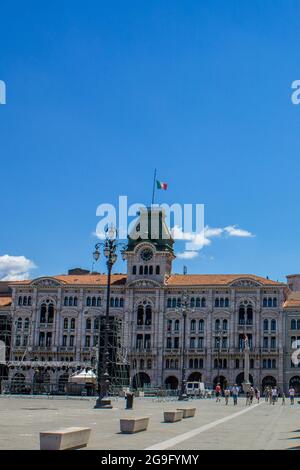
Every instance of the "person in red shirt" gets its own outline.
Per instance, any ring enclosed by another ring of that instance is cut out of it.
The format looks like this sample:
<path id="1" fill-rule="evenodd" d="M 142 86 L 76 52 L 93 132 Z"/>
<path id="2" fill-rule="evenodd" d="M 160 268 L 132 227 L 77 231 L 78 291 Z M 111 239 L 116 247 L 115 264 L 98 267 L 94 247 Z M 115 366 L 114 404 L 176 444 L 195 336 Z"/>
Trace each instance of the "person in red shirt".
<path id="1" fill-rule="evenodd" d="M 216 400 L 216 402 L 220 402 L 221 400 L 221 387 L 219 382 L 215 388 Z"/>

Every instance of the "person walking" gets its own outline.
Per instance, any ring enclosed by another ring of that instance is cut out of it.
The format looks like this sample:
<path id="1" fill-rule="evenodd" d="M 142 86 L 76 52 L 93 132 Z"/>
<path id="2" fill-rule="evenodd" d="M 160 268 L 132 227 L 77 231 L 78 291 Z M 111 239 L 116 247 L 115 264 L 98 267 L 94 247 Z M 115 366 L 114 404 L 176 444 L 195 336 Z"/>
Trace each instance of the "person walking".
<path id="1" fill-rule="evenodd" d="M 232 394 L 234 405 L 235 407 L 237 404 L 237 403 L 239 392 L 239 388 L 236 383 L 235 383 L 233 387 L 232 388 Z"/>
<path id="2" fill-rule="evenodd" d="M 285 394 L 283 391 L 282 396 L 282 405 L 285 405 Z"/>
<path id="3" fill-rule="evenodd" d="M 257 388 L 255 388 L 255 396 L 258 403 L 260 402 L 260 390 Z"/>
<path id="4" fill-rule="evenodd" d="M 221 388 L 220 383 L 218 383 L 215 389 L 216 398 L 216 402 L 221 402 Z"/>
<path id="5" fill-rule="evenodd" d="M 278 398 L 278 394 L 277 389 L 274 385 L 271 391 L 272 404 L 275 405 L 275 401 L 276 402 Z"/>
<path id="6" fill-rule="evenodd" d="M 251 385 L 249 392 L 249 405 L 252 405 L 254 396 L 255 394 L 254 388 Z"/>
<path id="7" fill-rule="evenodd" d="M 291 386 L 289 390 L 290 404 L 293 405 L 294 405 L 295 389 L 292 387 Z"/>
<path id="8" fill-rule="evenodd" d="M 230 395 L 230 391 L 227 387 L 224 391 L 225 401 L 225 405 L 228 405 Z"/>

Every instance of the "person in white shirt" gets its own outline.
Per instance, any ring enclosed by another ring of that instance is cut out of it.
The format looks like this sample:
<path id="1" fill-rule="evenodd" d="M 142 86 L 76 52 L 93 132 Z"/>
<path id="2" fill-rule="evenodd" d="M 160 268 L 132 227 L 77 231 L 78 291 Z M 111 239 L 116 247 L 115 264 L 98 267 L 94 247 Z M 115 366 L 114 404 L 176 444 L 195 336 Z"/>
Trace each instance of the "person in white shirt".
<path id="1" fill-rule="evenodd" d="M 289 390 L 290 404 L 293 405 L 294 405 L 295 390 L 292 386 Z"/>

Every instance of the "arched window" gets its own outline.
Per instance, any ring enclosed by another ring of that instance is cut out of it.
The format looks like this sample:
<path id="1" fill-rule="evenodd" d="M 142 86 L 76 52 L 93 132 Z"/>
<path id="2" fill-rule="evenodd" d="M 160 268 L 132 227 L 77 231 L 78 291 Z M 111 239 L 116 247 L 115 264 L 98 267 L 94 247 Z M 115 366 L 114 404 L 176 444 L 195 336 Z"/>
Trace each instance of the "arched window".
<path id="1" fill-rule="evenodd" d="M 144 359 L 141 359 L 140 362 L 140 369 L 144 369 Z"/>
<path id="2" fill-rule="evenodd" d="M 148 267 L 147 264 L 144 268 L 144 275 L 148 275 Z"/>
<path id="3" fill-rule="evenodd" d="M 247 308 L 247 325 L 252 325 L 253 323 L 253 310 L 251 305 L 248 305 Z"/>
<path id="4" fill-rule="evenodd" d="M 94 321 L 94 329 L 95 331 L 99 331 L 99 318 L 95 318 Z"/>
<path id="5" fill-rule="evenodd" d="M 217 332 L 220 328 L 220 321 L 218 318 L 215 322 L 215 329 Z"/>
<path id="6" fill-rule="evenodd" d="M 27 296 L 24 296 L 23 301 L 23 305 L 26 306 L 27 304 Z"/>
<path id="7" fill-rule="evenodd" d="M 178 332 L 179 330 L 179 320 L 177 320 L 179 319 L 175 320 L 174 327 L 174 331 Z"/>
<path id="8" fill-rule="evenodd" d="M 119 305 L 119 299 L 117 296 L 115 299 L 115 307 L 117 307 L 118 309 Z"/>
<path id="9" fill-rule="evenodd" d="M 64 318 L 64 329 L 68 329 L 68 318 Z"/>
<path id="10" fill-rule="evenodd" d="M 228 323 L 227 319 L 224 319 L 223 322 L 223 330 L 226 331 L 227 331 L 228 327 Z"/>
<path id="11" fill-rule="evenodd" d="M 69 297 L 69 306 L 73 306 L 73 298 L 71 297 Z"/>
<path id="12" fill-rule="evenodd" d="M 101 307 L 101 297 L 97 297 L 97 307 Z"/>
<path id="13" fill-rule="evenodd" d="M 156 267 L 156 275 L 159 275 L 160 273 L 160 267 L 158 264 Z"/>
<path id="14" fill-rule="evenodd" d="M 89 306 L 91 306 L 91 298 L 89 297 L 87 297 L 86 301 L 86 305 Z"/>
<path id="15" fill-rule="evenodd" d="M 267 363 L 267 367 L 270 369 L 272 367 L 272 363 L 271 359 L 268 359 Z"/>
<path id="16" fill-rule="evenodd" d="M 214 369 L 217 369 L 218 367 L 218 360 L 216 359 L 214 359 Z"/>
<path id="17" fill-rule="evenodd" d="M 22 298 L 23 297 L 19 296 L 18 301 L 18 305 L 22 305 Z"/>
<path id="18" fill-rule="evenodd" d="M 195 332 L 196 330 L 196 321 L 194 318 L 192 321 L 191 319 L 190 328 L 191 332 Z"/>
<path id="19" fill-rule="evenodd" d="M 224 359 L 223 362 L 223 368 L 226 369 L 227 367 L 227 359 Z"/>
<path id="20" fill-rule="evenodd" d="M 193 367 L 193 359 L 189 359 L 189 368 L 192 369 Z"/>
<path id="21" fill-rule="evenodd" d="M 292 330 L 296 330 L 296 321 L 297 320 L 293 319 L 291 321 L 291 328 Z"/>
<path id="22" fill-rule="evenodd" d="M 91 330 L 91 320 L 92 319 L 88 318 L 86 320 L 86 330 Z"/>
<path id="23" fill-rule="evenodd" d="M 193 308 L 195 307 L 195 300 L 193 296 L 190 300 L 190 307 Z"/>
<path id="24" fill-rule="evenodd" d="M 297 320 L 297 330 L 300 330 L 300 320 Z"/>
<path id="25" fill-rule="evenodd" d="M 197 369 L 198 369 L 198 359 L 196 359 L 198 358 L 194 359 L 194 368 Z"/>
<path id="26" fill-rule="evenodd" d="M 276 367 L 276 359 L 272 359 L 272 368 L 275 369 Z"/>
<path id="27" fill-rule="evenodd" d="M 153 267 L 152 264 L 149 268 L 149 275 L 153 275 Z"/>
<path id="28" fill-rule="evenodd" d="M 67 306 L 68 304 L 68 297 L 65 297 L 64 300 L 64 306 Z"/>
<path id="29" fill-rule="evenodd" d="M 119 304 L 122 309 L 124 306 L 124 299 L 122 298 L 120 298 L 120 304 Z"/>
<path id="30" fill-rule="evenodd" d="M 267 307 L 268 303 L 267 298 L 263 298 L 263 307 Z"/>
<path id="31" fill-rule="evenodd" d="M 29 329 L 29 318 L 25 318 L 24 325 L 24 329 L 27 330 Z"/>
<path id="32" fill-rule="evenodd" d="M 137 271 L 136 269 L 136 265 L 134 265 L 132 269 L 132 274 L 135 275 L 136 275 L 136 271 Z"/>
<path id="33" fill-rule="evenodd" d="M 75 330 L 75 325 L 76 323 L 75 318 L 71 318 L 71 330 Z"/>
<path id="34" fill-rule="evenodd" d="M 112 296 L 110 299 L 110 307 L 114 307 L 114 299 Z"/>
<path id="35" fill-rule="evenodd" d="M 229 299 L 227 298 L 225 298 L 225 302 L 224 306 L 228 308 L 229 306 Z"/>
<path id="36" fill-rule="evenodd" d="M 250 360 L 250 368 L 253 369 L 254 369 L 254 360 L 252 357 Z"/>
<path id="37" fill-rule="evenodd" d="M 218 309 L 219 305 L 219 298 L 216 298 L 215 301 L 215 307 L 217 307 Z"/>
<path id="38" fill-rule="evenodd" d="M 92 306 L 95 307 L 96 305 L 96 298 L 94 295 L 92 298 Z"/>
<path id="39" fill-rule="evenodd" d="M 172 301 L 172 308 L 176 308 L 176 298 L 173 298 Z"/>
<path id="40" fill-rule="evenodd" d="M 40 315 L 40 323 L 46 323 L 46 316 L 47 308 L 45 303 L 44 302 L 41 306 Z"/>
<path id="41" fill-rule="evenodd" d="M 178 298 L 177 301 L 177 307 L 180 308 L 181 306 L 181 298 Z"/>
<path id="42" fill-rule="evenodd" d="M 200 298 L 198 296 L 196 299 L 196 308 L 199 308 L 201 304 L 200 302 Z"/>
<path id="43" fill-rule="evenodd" d="M 152 369 L 152 361 L 153 360 L 149 359 L 147 361 L 147 369 Z"/>
<path id="44" fill-rule="evenodd" d="M 28 298 L 28 306 L 31 306 L 32 304 L 32 299 L 30 295 Z"/>
<path id="45" fill-rule="evenodd" d="M 53 323 L 54 317 L 54 306 L 51 302 L 48 306 L 48 323 Z"/>
<path id="46" fill-rule="evenodd" d="M 267 319 L 265 319 L 263 323 L 263 329 L 264 331 L 268 331 L 269 329 L 269 323 Z"/>
<path id="47" fill-rule="evenodd" d="M 267 360 L 265 359 L 263 359 L 263 368 L 266 369 L 267 367 Z"/>
<path id="48" fill-rule="evenodd" d="M 142 305 L 140 305 L 138 306 L 137 315 L 137 325 L 141 326 L 142 325 L 144 324 L 144 309 Z"/>
<path id="49" fill-rule="evenodd" d="M 139 275 L 143 275 L 143 267 L 144 266 L 140 265 L 139 270 Z"/>
<path id="50" fill-rule="evenodd" d="M 145 325 L 146 325 L 150 326 L 152 322 L 152 309 L 150 305 L 148 305 L 146 306 L 145 317 Z"/>
<path id="51" fill-rule="evenodd" d="M 273 298 L 273 307 L 275 307 L 276 309 L 277 305 L 277 298 Z"/>
<path id="52" fill-rule="evenodd" d="M 202 297 L 201 302 L 201 307 L 204 308 L 206 307 L 206 301 L 205 297 Z"/>
<path id="53" fill-rule="evenodd" d="M 22 329 L 22 319 L 20 316 L 17 321 L 17 329 Z"/>
<path id="54" fill-rule="evenodd" d="M 220 307 L 223 308 L 224 306 L 224 298 L 221 298 L 220 301 Z"/>
<path id="55" fill-rule="evenodd" d="M 272 319 L 271 322 L 271 331 L 276 331 L 276 320 Z M 299 324 L 300 326 L 300 323 Z"/>
<path id="56" fill-rule="evenodd" d="M 244 325 L 245 323 L 245 310 L 244 306 L 240 306 L 239 311 L 239 325 Z"/>
<path id="57" fill-rule="evenodd" d="M 235 368 L 238 369 L 239 369 L 240 365 L 240 363 L 239 359 L 236 359 L 235 362 Z"/>
<path id="58" fill-rule="evenodd" d="M 168 298 L 167 301 L 167 308 L 171 308 L 172 304 L 172 302 L 171 298 Z"/>
<path id="59" fill-rule="evenodd" d="M 268 298 L 268 307 L 272 307 L 272 298 Z"/>
<path id="60" fill-rule="evenodd" d="M 199 321 L 199 332 L 203 332 L 204 330 L 204 321 L 205 320 L 201 319 Z"/>
<path id="61" fill-rule="evenodd" d="M 76 297 L 74 297 L 74 306 L 77 306 L 78 304 L 78 298 Z"/>

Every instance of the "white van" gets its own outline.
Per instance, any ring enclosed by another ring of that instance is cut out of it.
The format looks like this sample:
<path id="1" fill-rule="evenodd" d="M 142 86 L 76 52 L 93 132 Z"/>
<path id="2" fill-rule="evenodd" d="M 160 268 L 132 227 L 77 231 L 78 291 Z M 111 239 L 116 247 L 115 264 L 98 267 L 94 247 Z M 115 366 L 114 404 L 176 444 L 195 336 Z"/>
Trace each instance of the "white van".
<path id="1" fill-rule="evenodd" d="M 187 382 L 186 386 L 187 394 L 188 395 L 195 396 L 199 396 L 205 393 L 205 387 L 203 382 Z"/>

